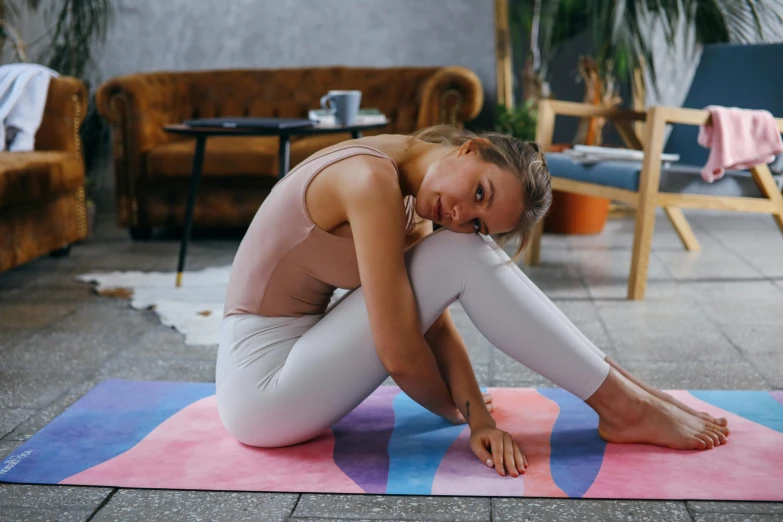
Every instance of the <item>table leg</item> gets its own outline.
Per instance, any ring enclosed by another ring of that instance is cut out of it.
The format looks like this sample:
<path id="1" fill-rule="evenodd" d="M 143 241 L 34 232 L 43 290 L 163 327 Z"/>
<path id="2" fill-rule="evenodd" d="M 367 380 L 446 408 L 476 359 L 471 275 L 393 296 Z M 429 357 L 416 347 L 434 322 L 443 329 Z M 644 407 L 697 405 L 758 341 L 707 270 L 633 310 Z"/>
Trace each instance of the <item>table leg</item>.
<path id="1" fill-rule="evenodd" d="M 177 287 L 181 286 L 182 275 L 184 267 L 186 252 L 192 226 L 192 219 L 195 203 L 195 199 L 201 177 L 205 148 L 206 136 L 197 136 L 196 141 L 196 146 L 193 161 L 190 179 L 190 184 L 187 202 L 183 234 L 181 241 L 176 282 Z"/>
<path id="2" fill-rule="evenodd" d="M 354 139 L 358 139 L 362 137 L 362 132 L 358 130 L 353 130 L 355 131 L 351 131 L 352 137 Z"/>
<path id="3" fill-rule="evenodd" d="M 281 135 L 279 139 L 278 164 L 279 164 L 278 179 L 282 179 L 288 172 L 290 163 L 290 137 L 286 135 Z"/>

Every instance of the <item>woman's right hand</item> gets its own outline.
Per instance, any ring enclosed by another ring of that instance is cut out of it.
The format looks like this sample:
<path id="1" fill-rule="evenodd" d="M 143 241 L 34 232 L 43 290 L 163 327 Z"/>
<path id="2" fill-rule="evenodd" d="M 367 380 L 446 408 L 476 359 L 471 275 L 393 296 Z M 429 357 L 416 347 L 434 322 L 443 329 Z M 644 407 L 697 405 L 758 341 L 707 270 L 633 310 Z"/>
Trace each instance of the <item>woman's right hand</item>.
<path id="1" fill-rule="evenodd" d="M 494 466 L 499 475 L 506 476 L 506 469 L 510 475 L 514 477 L 524 474 L 529 463 L 517 444 L 513 440 L 510 434 L 494 427 L 487 427 L 473 430 L 470 439 L 470 446 L 475 455 L 486 465 L 490 467 Z"/>

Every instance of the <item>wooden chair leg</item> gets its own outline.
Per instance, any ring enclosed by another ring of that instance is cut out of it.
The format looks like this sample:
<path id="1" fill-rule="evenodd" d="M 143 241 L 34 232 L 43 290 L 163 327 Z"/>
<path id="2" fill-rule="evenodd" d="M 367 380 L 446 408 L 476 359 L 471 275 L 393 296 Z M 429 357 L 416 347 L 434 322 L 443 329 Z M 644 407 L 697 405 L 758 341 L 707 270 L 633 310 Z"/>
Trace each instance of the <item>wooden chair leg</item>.
<path id="1" fill-rule="evenodd" d="M 647 123 L 645 127 L 644 148 L 645 152 L 639 184 L 634 237 L 630 275 L 628 283 L 628 299 L 635 300 L 643 300 L 645 295 L 655 216 L 660 175 L 661 155 L 663 147 L 663 136 L 665 128 L 665 110 L 653 106 L 648 113 Z"/>
<path id="2" fill-rule="evenodd" d="M 539 264 L 540 260 L 540 256 L 541 242 L 543 234 L 543 220 L 540 220 L 531 231 L 531 238 L 524 255 L 524 263 L 529 266 L 534 266 Z"/>
<path id="3" fill-rule="evenodd" d="M 776 210 L 772 215 L 781 232 L 783 232 L 783 196 L 773 178 L 766 164 L 762 164 L 751 168 L 751 174 L 764 195 L 772 202 Z"/>
<path id="4" fill-rule="evenodd" d="M 681 209 L 674 207 L 664 207 L 664 211 L 675 229 L 686 250 L 693 252 L 697 252 L 701 250 L 700 245 L 695 236 L 687 220 L 681 210 Z"/>
<path id="5" fill-rule="evenodd" d="M 775 221 L 782 233 L 783 233 L 783 201 L 782 201 L 777 205 L 778 211 L 773 217 Z M 783 192 L 781 192 L 781 201 L 783 198 Z"/>
<path id="6" fill-rule="evenodd" d="M 644 211 L 641 204 L 637 209 L 630 275 L 628 285 L 628 299 L 633 300 L 643 300 L 645 296 L 647 283 L 647 276 L 648 272 L 655 218 L 655 205 L 653 203 L 648 205 L 651 211 Z"/>

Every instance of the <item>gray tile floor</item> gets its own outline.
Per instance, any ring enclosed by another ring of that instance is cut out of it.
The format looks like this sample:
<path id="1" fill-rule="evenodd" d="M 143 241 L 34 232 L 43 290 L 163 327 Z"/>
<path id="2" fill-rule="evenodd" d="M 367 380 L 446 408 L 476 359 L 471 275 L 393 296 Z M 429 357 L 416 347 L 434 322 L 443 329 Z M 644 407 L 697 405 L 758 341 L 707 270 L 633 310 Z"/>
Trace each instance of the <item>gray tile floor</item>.
<path id="1" fill-rule="evenodd" d="M 671 226 L 662 215 L 657 219 L 647 300 L 635 303 L 624 301 L 633 229 L 632 220 L 611 220 L 602 235 L 587 237 L 545 237 L 541 266 L 525 271 L 593 341 L 630 369 L 659 388 L 760 389 L 783 388 L 783 237 L 769 217 L 686 211 L 704 251 L 694 254 L 683 251 Z M 143 243 L 132 243 L 125 232 L 115 227 L 113 216 L 101 214 L 96 238 L 75 248 L 65 259 L 44 258 L 0 275 L 0 457 L 7 455 L 104 378 L 214 381 L 215 346 L 187 347 L 177 332 L 161 325 L 153 312 L 133 311 L 125 300 L 97 297 L 90 286 L 74 281 L 73 275 L 98 270 L 175 270 L 178 242 L 166 237 Z M 497 521 L 579 520 L 756 521 L 783 520 L 783 504 L 756 503 L 605 501 L 532 499 L 314 495 L 128 490 L 50 486 L 0 485 L 0 520 L 309 520 L 384 520 Z M 454 315 L 468 343 L 480 384 L 487 386 L 548 386 L 552 384 L 491 347 L 456 305 Z M 189 270 L 230 263 L 241 236 L 219 240 L 202 234 L 189 248 Z"/>

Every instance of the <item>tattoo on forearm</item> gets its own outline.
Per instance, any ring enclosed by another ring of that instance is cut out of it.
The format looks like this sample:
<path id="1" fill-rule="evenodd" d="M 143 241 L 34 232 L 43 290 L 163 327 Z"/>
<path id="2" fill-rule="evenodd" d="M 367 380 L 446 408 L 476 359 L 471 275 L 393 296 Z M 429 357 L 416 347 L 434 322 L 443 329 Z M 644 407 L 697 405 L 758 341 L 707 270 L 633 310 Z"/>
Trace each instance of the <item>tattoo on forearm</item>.
<path id="1" fill-rule="evenodd" d="M 470 410 L 469 412 L 470 402 L 468 401 L 466 401 L 466 420 L 469 420 L 470 416 Z"/>

